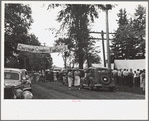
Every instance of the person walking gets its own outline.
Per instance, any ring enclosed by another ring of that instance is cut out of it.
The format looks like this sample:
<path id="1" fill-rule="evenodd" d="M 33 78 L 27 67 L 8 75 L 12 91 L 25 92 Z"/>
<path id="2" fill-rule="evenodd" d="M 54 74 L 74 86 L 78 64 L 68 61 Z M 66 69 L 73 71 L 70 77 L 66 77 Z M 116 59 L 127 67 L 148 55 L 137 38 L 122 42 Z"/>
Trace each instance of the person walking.
<path id="1" fill-rule="evenodd" d="M 74 81 L 74 85 L 79 91 L 80 89 L 80 74 L 79 70 L 76 70 L 74 73 L 75 80 Z"/>
<path id="2" fill-rule="evenodd" d="M 140 88 L 143 88 L 143 78 L 142 73 L 143 75 L 143 70 L 140 70 Z"/>
<path id="3" fill-rule="evenodd" d="M 57 82 L 59 79 L 59 72 L 56 72 Z"/>
<path id="4" fill-rule="evenodd" d="M 123 79 L 123 85 L 126 86 L 127 86 L 128 77 L 128 73 L 126 69 L 124 69 L 123 73 L 123 77 L 124 81 Z"/>
<path id="5" fill-rule="evenodd" d="M 140 69 L 137 69 L 136 74 L 136 79 L 137 85 L 136 83 L 137 87 L 140 87 Z"/>
<path id="6" fill-rule="evenodd" d="M 134 71 L 133 78 L 134 87 L 137 87 L 137 80 L 136 71 Z"/>
<path id="7" fill-rule="evenodd" d="M 133 73 L 131 68 L 130 71 L 128 73 L 128 85 L 129 87 L 133 87 Z"/>
<path id="8" fill-rule="evenodd" d="M 86 80 L 87 82 L 88 87 L 92 90 L 93 89 L 94 81 L 93 83 L 94 77 L 94 75 L 93 70 L 89 70 L 87 74 Z"/>
<path id="9" fill-rule="evenodd" d="M 143 69 L 143 71 L 141 75 L 142 77 L 142 81 L 143 85 L 142 86 L 143 92 L 145 95 L 145 69 Z"/>
<path id="10" fill-rule="evenodd" d="M 64 85 L 63 76 L 63 71 L 60 71 L 59 74 L 59 78 L 62 84 L 60 85 Z"/>
<path id="11" fill-rule="evenodd" d="M 51 74 L 51 82 L 54 82 L 54 73 L 52 69 Z"/>
<path id="12" fill-rule="evenodd" d="M 72 86 L 73 81 L 73 77 L 72 70 L 69 70 L 67 75 L 68 77 L 68 85 L 70 91 Z"/>
<path id="13" fill-rule="evenodd" d="M 118 72 L 118 85 L 122 86 L 122 69 L 119 69 Z"/>
<path id="14" fill-rule="evenodd" d="M 116 69 L 112 71 L 114 80 L 116 87 L 118 84 L 118 71 Z"/>

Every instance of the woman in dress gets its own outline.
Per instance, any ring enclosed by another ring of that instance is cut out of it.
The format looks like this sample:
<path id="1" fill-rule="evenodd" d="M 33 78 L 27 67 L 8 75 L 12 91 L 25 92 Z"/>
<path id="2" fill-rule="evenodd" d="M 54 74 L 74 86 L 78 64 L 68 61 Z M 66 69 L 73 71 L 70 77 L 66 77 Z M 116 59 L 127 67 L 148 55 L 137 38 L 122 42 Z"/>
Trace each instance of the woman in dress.
<path id="1" fill-rule="evenodd" d="M 72 86 L 73 80 L 73 75 L 71 70 L 69 70 L 67 75 L 68 77 L 68 85 L 70 91 Z"/>

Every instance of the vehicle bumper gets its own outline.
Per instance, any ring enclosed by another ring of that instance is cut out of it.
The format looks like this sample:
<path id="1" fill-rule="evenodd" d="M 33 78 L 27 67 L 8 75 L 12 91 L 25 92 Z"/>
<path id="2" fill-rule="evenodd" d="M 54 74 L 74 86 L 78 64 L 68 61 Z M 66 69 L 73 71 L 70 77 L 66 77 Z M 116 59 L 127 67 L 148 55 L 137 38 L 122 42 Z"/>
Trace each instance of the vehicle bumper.
<path id="1" fill-rule="evenodd" d="M 99 84 L 95 84 L 94 87 L 107 87 L 105 88 L 115 87 L 115 85 L 107 85 Z"/>

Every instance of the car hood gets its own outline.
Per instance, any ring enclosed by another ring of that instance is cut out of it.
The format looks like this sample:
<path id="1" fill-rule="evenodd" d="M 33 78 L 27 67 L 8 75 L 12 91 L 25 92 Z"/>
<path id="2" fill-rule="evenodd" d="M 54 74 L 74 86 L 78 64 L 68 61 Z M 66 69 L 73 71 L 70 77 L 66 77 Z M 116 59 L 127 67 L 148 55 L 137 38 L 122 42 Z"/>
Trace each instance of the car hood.
<path id="1" fill-rule="evenodd" d="M 21 81 L 17 80 L 5 80 L 4 83 L 5 86 L 16 86 L 21 85 Z"/>

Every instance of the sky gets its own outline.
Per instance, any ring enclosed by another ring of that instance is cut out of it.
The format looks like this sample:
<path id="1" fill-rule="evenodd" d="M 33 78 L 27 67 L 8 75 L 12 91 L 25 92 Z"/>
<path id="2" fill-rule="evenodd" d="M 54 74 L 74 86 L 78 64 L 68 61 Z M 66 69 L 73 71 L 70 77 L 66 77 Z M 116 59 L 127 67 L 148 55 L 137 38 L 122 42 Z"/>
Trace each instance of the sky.
<path id="1" fill-rule="evenodd" d="M 47 10 L 48 4 L 51 4 L 48 2 L 43 2 L 37 1 L 29 4 L 32 10 L 32 17 L 34 21 L 29 32 L 35 34 L 38 39 L 42 45 L 46 44 L 46 46 L 53 46 L 55 40 L 59 38 L 55 38 L 56 32 L 60 27 L 61 24 L 56 21 L 57 16 L 58 12 L 60 9 L 58 8 Z M 114 32 L 118 27 L 116 19 L 117 21 L 118 19 L 117 14 L 118 14 L 120 9 L 122 8 L 123 9 L 125 8 L 127 12 L 128 16 L 127 15 L 128 19 L 133 16 L 134 12 L 135 12 L 135 8 L 137 8 L 138 4 L 140 4 L 147 8 L 147 2 L 110 2 L 110 4 L 116 4 L 115 8 L 114 8 L 111 10 L 109 10 L 109 32 Z M 102 10 L 99 14 L 99 18 L 94 20 L 96 21 L 92 24 L 91 23 L 92 29 L 92 31 L 101 32 L 102 29 L 105 33 L 106 31 L 106 25 L 105 21 L 106 19 L 105 12 L 102 12 Z M 57 53 L 51 53 L 51 55 L 53 59 L 53 65 L 60 66 L 58 67 L 63 67 L 64 65 L 64 63 L 61 54 Z M 100 46 L 99 50 L 102 52 L 98 54 L 101 58 L 102 61 L 103 59 L 102 45 L 101 41 L 96 41 L 96 46 Z M 93 37 L 97 37 L 101 38 L 101 35 L 97 34 L 92 34 Z M 94 2 L 94 4 L 104 4 L 104 3 L 98 2 Z M 47 28 L 54 28 L 53 31 L 52 31 Z M 106 47 L 106 40 L 105 43 L 105 52 L 107 48 Z M 104 37 L 106 38 L 106 34 Z M 111 34 L 110 37 L 111 38 L 112 38 Z M 93 5 L 93 2 L 89 2 L 92 3 Z M 69 3 L 72 4 L 72 3 L 73 2 Z M 107 2 L 105 3 L 106 5 L 107 3 Z M 103 61 L 100 62 L 103 63 Z M 78 4 L 77 1 L 76 3 Z"/>

